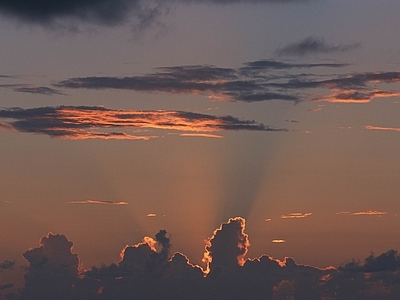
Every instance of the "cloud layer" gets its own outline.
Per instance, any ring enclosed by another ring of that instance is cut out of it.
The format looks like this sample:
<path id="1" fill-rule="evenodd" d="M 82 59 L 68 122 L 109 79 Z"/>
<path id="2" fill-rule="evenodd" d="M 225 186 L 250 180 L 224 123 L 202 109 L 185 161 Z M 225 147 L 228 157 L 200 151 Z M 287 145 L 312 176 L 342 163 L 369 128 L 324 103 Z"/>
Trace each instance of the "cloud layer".
<path id="1" fill-rule="evenodd" d="M 255 102 L 277 100 L 289 101 L 295 103 L 304 101 L 351 103 L 368 103 L 377 98 L 395 97 L 400 95 L 400 91 L 379 88 L 379 84 L 394 84 L 400 82 L 400 72 L 370 72 L 341 74 L 321 75 L 311 73 L 297 72 L 302 69 L 315 69 L 319 68 L 338 69 L 348 66 L 347 64 L 335 63 L 296 63 L 265 59 L 245 63 L 241 68 L 224 68 L 207 65 L 196 65 L 165 67 L 156 69 L 154 73 L 140 76 L 122 77 L 80 77 L 65 79 L 54 85 L 58 88 L 87 89 L 114 89 L 129 90 L 139 92 L 154 92 L 172 94 L 189 94 L 202 95 L 211 99 L 225 101 Z"/>
<path id="2" fill-rule="evenodd" d="M 250 120 L 243 120 L 230 116 L 219 117 L 210 115 L 180 111 L 150 111 L 118 110 L 108 109 L 104 107 L 70 106 L 62 106 L 60 107 L 44 107 L 28 109 L 16 108 L 4 110 L 0 110 L 0 119 L 12 119 L 12 121 L 0 123 L 0 128 L 11 130 L 16 130 L 20 132 L 43 134 L 53 137 L 67 139 L 117 139 L 148 140 L 157 136 L 151 135 L 140 135 L 118 131 L 109 130 L 144 130 L 157 129 L 208 134 L 209 133 L 231 130 L 268 131 L 286 131 L 286 129 L 275 128 Z"/>

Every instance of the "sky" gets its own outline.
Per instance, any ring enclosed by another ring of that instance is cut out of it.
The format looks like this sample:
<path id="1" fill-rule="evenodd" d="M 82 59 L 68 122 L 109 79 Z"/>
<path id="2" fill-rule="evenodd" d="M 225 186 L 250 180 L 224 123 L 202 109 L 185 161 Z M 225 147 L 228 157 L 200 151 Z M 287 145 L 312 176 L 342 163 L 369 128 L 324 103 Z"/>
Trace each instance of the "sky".
<path id="1" fill-rule="evenodd" d="M 255 258 L 265 254 L 281 261 L 290 256 L 299 264 L 322 268 L 344 265 L 353 258 L 362 260 L 372 252 L 378 254 L 400 249 L 399 195 L 400 99 L 400 77 L 399 64 L 400 40 L 398 12 L 400 7 L 399 1 L 253 0 L 179 0 L 165 1 L 129 0 L 34 1 L 0 1 L 0 140 L 0 241 L 0 260 L 6 267 L 0 273 L 0 285 L 15 281 L 22 267 L 33 263 L 21 254 L 40 245 L 40 240 L 51 232 L 73 242 L 73 253 L 79 254 L 79 265 L 84 269 L 121 262 L 120 251 L 127 245 L 133 245 L 166 229 L 172 242 L 168 253 L 180 252 L 205 270 L 208 265 L 202 260 L 207 242 L 222 223 L 236 217 L 243 218 L 250 245 L 246 251 L 246 258 Z M 11 268 L 7 262 L 16 262 Z"/>

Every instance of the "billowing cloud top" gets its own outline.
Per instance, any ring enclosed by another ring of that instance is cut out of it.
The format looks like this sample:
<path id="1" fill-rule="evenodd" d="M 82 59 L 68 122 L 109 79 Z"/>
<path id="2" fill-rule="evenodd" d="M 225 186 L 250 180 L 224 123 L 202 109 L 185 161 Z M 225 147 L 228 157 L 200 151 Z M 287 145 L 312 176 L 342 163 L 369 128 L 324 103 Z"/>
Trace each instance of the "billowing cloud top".
<path id="1" fill-rule="evenodd" d="M 104 107 L 70 106 L 63 106 L 59 107 L 44 107 L 29 109 L 16 108 L 5 110 L 0 110 L 0 118 L 14 119 L 6 123 L 0 123 L 0 128 L 9 129 L 13 129 L 22 132 L 45 134 L 49 136 L 67 139 L 91 139 L 95 138 L 106 139 L 136 139 L 147 140 L 156 136 L 142 135 L 135 135 L 123 132 L 107 132 L 106 130 L 115 128 L 122 129 L 158 129 L 208 133 L 226 130 L 276 131 L 287 131 L 284 129 L 277 129 L 254 121 L 246 120 L 241 120 L 231 116 L 218 117 L 210 115 L 180 111 L 150 111 L 118 110 L 108 109 Z M 102 128 L 104 131 L 95 131 Z"/>
<path id="2" fill-rule="evenodd" d="M 400 267 L 400 257 L 394 249 L 377 256 L 373 254 L 366 258 L 364 265 L 354 260 L 336 269 L 332 267 L 323 269 L 296 263 L 293 258 L 286 257 L 281 261 L 266 255 L 251 259 L 243 260 L 250 245 L 248 236 L 245 232 L 245 220 L 239 216 L 222 223 L 209 240 L 206 249 L 211 261 L 211 272 L 206 272 L 200 267 L 191 263 L 188 257 L 179 252 L 170 255 L 171 243 L 166 231 L 161 229 L 154 238 L 148 237 L 136 245 L 124 247 L 121 253 L 121 261 L 117 264 L 112 264 L 79 271 L 78 266 L 79 260 L 77 255 L 71 252 L 72 244 L 64 235 L 55 235 L 50 233 L 41 239 L 39 247 L 28 250 L 24 255 L 29 263 L 25 277 L 25 287 L 16 294 L 12 295 L 14 299 L 63 299 L 67 300 L 94 299 L 137 299 L 192 299 L 196 300 L 205 299 L 217 300 L 224 299 L 315 299 L 367 299 L 365 295 L 383 295 L 383 299 L 395 299 L 397 294 L 397 280 Z M 376 294 L 383 279 L 387 285 L 381 294 Z M 274 240 L 275 243 L 281 243 L 285 240 Z M 5 289 L 13 284 L 0 286 Z M 389 295 L 394 297 L 384 298 Z"/>

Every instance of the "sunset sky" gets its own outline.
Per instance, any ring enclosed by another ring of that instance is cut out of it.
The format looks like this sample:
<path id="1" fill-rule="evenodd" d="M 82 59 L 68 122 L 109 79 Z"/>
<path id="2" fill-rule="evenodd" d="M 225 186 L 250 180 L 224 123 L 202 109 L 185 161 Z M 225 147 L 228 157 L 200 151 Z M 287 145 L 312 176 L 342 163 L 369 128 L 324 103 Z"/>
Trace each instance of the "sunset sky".
<path id="1" fill-rule="evenodd" d="M 59 6 L 30 7 L 27 0 L 14 7 L 9 1 L 0 1 L 0 261 L 15 260 L 21 265 L 27 264 L 21 254 L 38 245 L 40 238 L 50 232 L 67 235 L 84 268 L 120 261 L 120 250 L 164 229 L 171 235 L 172 251 L 184 252 L 191 261 L 202 266 L 205 241 L 221 223 L 238 216 L 244 218 L 251 246 L 247 258 L 266 254 L 282 260 L 288 255 L 300 263 L 319 267 L 338 266 L 353 258 L 361 259 L 371 254 L 400 248 L 400 69 L 400 2 L 396 0 L 373 1 L 279 0 L 194 0 L 150 1 L 131 0 L 103 1 L 100 8 L 86 0 L 60 1 Z"/>

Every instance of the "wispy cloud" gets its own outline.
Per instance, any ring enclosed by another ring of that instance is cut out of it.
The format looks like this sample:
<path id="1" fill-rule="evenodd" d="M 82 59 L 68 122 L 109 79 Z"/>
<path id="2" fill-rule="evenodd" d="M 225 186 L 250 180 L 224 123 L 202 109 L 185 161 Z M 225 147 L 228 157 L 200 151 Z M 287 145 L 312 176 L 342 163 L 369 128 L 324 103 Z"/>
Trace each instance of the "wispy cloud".
<path id="1" fill-rule="evenodd" d="M 365 129 L 370 130 L 387 131 L 391 131 L 400 132 L 400 127 L 388 127 L 376 126 L 366 125 L 368 126 L 364 126 Z"/>
<path id="2" fill-rule="evenodd" d="M 285 215 L 281 215 L 280 219 L 296 219 L 305 218 L 310 216 L 312 215 L 311 211 L 310 213 L 305 213 L 295 212 L 297 213 L 292 213 Z"/>
<path id="3" fill-rule="evenodd" d="M 151 213 L 147 214 L 147 217 L 154 217 L 158 216 L 154 213 Z"/>
<path id="4" fill-rule="evenodd" d="M 288 131 L 285 129 L 275 128 L 250 120 L 243 120 L 230 116 L 221 117 L 198 113 L 179 111 L 160 111 L 114 110 L 103 107 L 71 106 L 63 106 L 59 107 L 44 107 L 28 109 L 17 108 L 0 110 L 0 118 L 13 120 L 2 124 L 0 128 L 13 129 L 22 132 L 44 134 L 52 137 L 68 139 L 124 139 L 147 140 L 157 137 L 153 135 L 135 135 L 121 131 L 117 132 L 106 131 L 115 128 L 123 130 L 130 129 L 151 129 L 174 130 L 184 132 L 191 132 L 202 136 L 226 130 L 271 131 Z"/>
<path id="5" fill-rule="evenodd" d="M 368 211 L 350 212 L 344 211 L 336 213 L 336 214 L 343 215 L 360 216 L 380 216 L 388 214 L 388 212 L 381 211 L 377 211 L 369 210 Z"/>
<path id="6" fill-rule="evenodd" d="M 86 199 L 88 200 L 75 201 L 65 202 L 68 204 L 92 204 L 109 205 L 128 205 L 128 203 L 127 202 L 119 201 L 112 201 L 100 200 L 96 200 Z"/>
<path id="7" fill-rule="evenodd" d="M 290 44 L 282 48 L 277 49 L 276 52 L 278 55 L 297 56 L 305 56 L 311 54 L 327 53 L 338 52 L 343 52 L 355 49 L 360 47 L 362 43 L 342 44 L 337 45 L 328 43 L 324 38 L 320 38 L 312 36 L 310 36 L 298 42 Z"/>
<path id="8" fill-rule="evenodd" d="M 33 87 L 25 87 L 27 86 L 23 87 L 15 88 L 14 91 L 19 92 L 30 93 L 34 94 L 49 95 L 65 95 L 65 94 L 55 89 L 43 86 Z"/>

